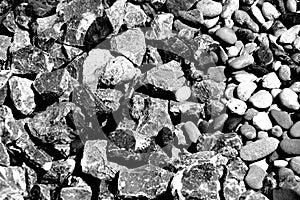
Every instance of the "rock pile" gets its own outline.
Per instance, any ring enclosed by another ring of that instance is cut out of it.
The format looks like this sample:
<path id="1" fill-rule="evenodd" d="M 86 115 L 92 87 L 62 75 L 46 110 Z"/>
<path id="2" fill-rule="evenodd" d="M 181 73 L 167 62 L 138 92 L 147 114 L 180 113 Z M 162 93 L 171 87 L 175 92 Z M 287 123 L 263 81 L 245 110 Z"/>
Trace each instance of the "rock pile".
<path id="1" fill-rule="evenodd" d="M 188 200 L 192 199 L 211 200 L 300 200 L 300 88 L 300 17 L 297 0 L 146 0 L 73 0 L 67 1 L 31 0 L 17 1 L 1 0 L 0 5 L 0 192 L 0 200 L 104 200 L 147 199 L 152 200 L 169 199 Z"/>

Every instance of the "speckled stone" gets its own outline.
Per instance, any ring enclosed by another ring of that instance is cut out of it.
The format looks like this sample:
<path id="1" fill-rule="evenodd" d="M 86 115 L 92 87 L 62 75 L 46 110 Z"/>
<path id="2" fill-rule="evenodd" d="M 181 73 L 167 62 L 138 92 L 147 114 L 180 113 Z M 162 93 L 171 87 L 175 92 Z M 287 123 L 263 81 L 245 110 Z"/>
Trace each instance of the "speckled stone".
<path id="1" fill-rule="evenodd" d="M 279 142 L 278 140 L 272 137 L 268 137 L 266 138 L 260 139 L 254 142 L 248 144 L 242 147 L 240 151 L 240 156 L 243 160 L 248 161 L 255 161 L 259 159 L 263 158 L 270 154 L 277 149 Z"/>
<path id="2" fill-rule="evenodd" d="M 233 98 L 229 100 L 227 104 L 228 109 L 233 113 L 240 115 L 243 115 L 247 109 L 247 105 L 244 101 L 234 98 Z"/>

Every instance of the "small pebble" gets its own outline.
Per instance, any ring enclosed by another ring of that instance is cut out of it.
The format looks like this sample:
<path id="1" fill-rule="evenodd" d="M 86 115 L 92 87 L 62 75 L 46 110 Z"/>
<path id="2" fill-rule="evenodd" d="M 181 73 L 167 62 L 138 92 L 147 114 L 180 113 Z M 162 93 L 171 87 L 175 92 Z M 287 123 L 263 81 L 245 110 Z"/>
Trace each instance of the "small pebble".
<path id="1" fill-rule="evenodd" d="M 227 54 L 229 58 L 234 57 L 235 57 L 239 54 L 239 50 L 236 46 L 232 46 L 228 48 L 227 49 Z"/>
<path id="2" fill-rule="evenodd" d="M 235 87 L 236 89 L 237 85 L 233 84 L 228 84 L 224 92 L 224 94 L 227 100 L 232 99 L 234 96 Z"/>
<path id="3" fill-rule="evenodd" d="M 257 6 L 253 5 L 252 7 L 251 5 L 251 12 L 253 16 L 256 20 L 257 21 L 262 25 L 263 24 L 266 22 L 264 17 L 263 16 L 261 11 Z"/>
<path id="4" fill-rule="evenodd" d="M 247 174 L 245 178 L 245 181 L 250 188 L 257 190 L 262 188 L 263 186 L 263 180 L 264 178 L 267 174 L 262 168 L 256 165 L 252 165 L 251 167 L 250 165 L 249 172 L 248 170 Z"/>
<path id="5" fill-rule="evenodd" d="M 247 138 L 247 139 L 251 140 L 255 138 L 256 138 L 256 129 L 252 126 L 248 124 L 245 124 L 241 126 L 240 129 L 241 134 Z"/>
<path id="6" fill-rule="evenodd" d="M 268 162 L 267 164 L 266 159 L 263 159 L 252 163 L 249 165 L 250 167 L 254 165 L 256 165 L 263 169 L 265 171 L 267 171 L 269 167 Z"/>
<path id="7" fill-rule="evenodd" d="M 249 82 L 257 80 L 257 76 L 253 75 L 255 74 L 249 73 L 239 73 L 241 74 L 237 74 L 234 76 L 235 80 L 241 83 L 242 82 Z"/>
<path id="8" fill-rule="evenodd" d="M 258 131 L 257 135 L 257 139 L 261 139 L 269 137 L 268 132 L 264 131 Z"/>
<path id="9" fill-rule="evenodd" d="M 288 178 L 289 177 L 294 177 L 294 173 L 293 170 L 289 169 L 290 168 L 282 167 L 284 168 L 280 168 L 278 171 L 278 181 L 281 182 Z"/>
<path id="10" fill-rule="evenodd" d="M 221 14 L 222 10 L 222 4 L 219 2 L 218 2 L 211 0 L 202 0 L 197 3 L 196 8 L 202 12 L 203 14 L 203 16 L 213 18 L 211 17 L 215 17 Z"/>
<path id="11" fill-rule="evenodd" d="M 219 66 L 215 67 L 209 67 L 207 71 L 207 75 L 208 75 L 210 79 L 214 80 L 216 82 L 222 82 L 226 80 L 226 77 L 224 73 L 225 67 L 226 66 Z"/>
<path id="12" fill-rule="evenodd" d="M 297 122 L 293 125 L 289 131 L 291 137 L 296 138 L 300 138 L 300 121 Z"/>
<path id="13" fill-rule="evenodd" d="M 256 141 L 241 147 L 240 154 L 240 156 L 243 160 L 248 161 L 255 161 L 265 157 L 273 152 L 277 149 L 279 142 L 280 141 L 272 137 L 268 137 L 266 138 L 260 139 Z"/>
<path id="14" fill-rule="evenodd" d="M 293 124 L 293 120 L 292 122 L 290 115 L 286 112 L 285 111 L 281 111 L 273 109 L 272 109 L 272 111 L 271 109 L 269 113 L 271 120 L 272 120 L 277 124 L 283 128 L 285 129 L 289 129 Z"/>
<path id="15" fill-rule="evenodd" d="M 253 117 L 257 115 L 258 113 L 258 111 L 257 110 L 253 108 L 249 108 L 245 113 L 244 115 L 244 119 L 248 121 L 252 121 Z"/>
<path id="16" fill-rule="evenodd" d="M 251 97 L 252 93 L 256 90 L 257 86 L 254 82 L 241 82 L 237 87 L 237 96 L 240 100 L 245 101 L 246 101 Z"/>
<path id="17" fill-rule="evenodd" d="M 300 175 L 300 156 L 295 156 L 297 157 L 294 157 L 290 160 L 289 165 L 290 169 L 291 169 L 293 170 L 295 174 Z"/>
<path id="18" fill-rule="evenodd" d="M 279 96 L 279 100 L 282 106 L 283 106 L 288 109 L 294 110 L 298 110 L 300 107 L 300 105 L 298 101 L 298 95 L 292 90 L 288 88 L 284 88 L 278 96 Z"/>
<path id="19" fill-rule="evenodd" d="M 255 53 L 255 54 L 257 57 L 257 62 L 260 64 L 265 66 L 271 64 L 274 60 L 273 54 L 271 50 L 270 49 L 265 47 L 262 47 L 258 49 Z"/>
<path id="20" fill-rule="evenodd" d="M 286 3 L 286 9 L 290 12 L 296 12 L 297 10 L 297 1 L 295 0 L 287 0 Z"/>
<path id="21" fill-rule="evenodd" d="M 200 131 L 199 130 L 195 124 L 194 122 L 189 121 L 187 122 L 182 126 L 183 132 L 184 135 L 187 141 L 187 142 L 192 143 L 196 143 L 196 142 L 201 135 Z"/>
<path id="22" fill-rule="evenodd" d="M 222 130 L 222 127 L 223 129 L 225 123 L 228 118 L 228 114 L 224 113 L 220 115 L 213 120 L 212 127 L 214 131 L 221 130 Z"/>
<path id="23" fill-rule="evenodd" d="M 261 10 L 262 8 L 262 13 L 267 20 L 273 20 L 278 18 L 281 14 L 276 8 L 274 5 L 269 2 L 266 2 L 266 0 L 263 4 Z"/>
<path id="24" fill-rule="evenodd" d="M 249 102 L 256 108 L 260 109 L 264 109 L 270 107 L 272 105 L 273 99 L 272 95 L 267 91 L 265 90 L 260 90 L 254 94 L 250 97 Z"/>
<path id="25" fill-rule="evenodd" d="M 286 167 L 288 164 L 289 163 L 285 160 L 275 160 L 273 163 L 274 166 L 280 168 Z"/>
<path id="26" fill-rule="evenodd" d="M 281 82 L 275 72 L 272 72 L 267 74 L 262 77 L 262 87 L 269 89 L 280 88 L 281 84 Z"/>
<path id="27" fill-rule="evenodd" d="M 274 99 L 280 94 L 282 90 L 280 89 L 275 89 L 277 88 L 271 90 L 271 95 L 273 96 L 273 100 Z"/>
<path id="28" fill-rule="evenodd" d="M 272 127 L 271 132 L 272 136 L 277 137 L 275 138 L 280 138 L 281 137 L 283 133 L 282 128 L 278 125 L 276 125 Z"/>
<path id="29" fill-rule="evenodd" d="M 283 139 L 280 143 L 280 147 L 282 151 L 288 155 L 292 156 L 295 155 L 300 155 L 300 139 Z"/>
<path id="30" fill-rule="evenodd" d="M 265 112 L 260 112 L 255 116 L 253 117 L 252 122 L 253 120 L 253 125 L 259 129 L 260 130 L 267 131 L 271 129 L 272 129 L 272 123 L 267 113 Z"/>
<path id="31" fill-rule="evenodd" d="M 175 92 L 175 97 L 177 101 L 182 102 L 180 101 L 185 101 L 189 99 L 191 95 L 191 91 L 190 87 L 186 86 L 184 86 L 180 88 Z"/>
<path id="32" fill-rule="evenodd" d="M 233 98 L 229 100 L 227 106 L 228 108 L 231 112 L 239 115 L 243 115 L 245 112 L 247 108 L 247 104 L 243 101 L 235 98 Z"/>
<path id="33" fill-rule="evenodd" d="M 233 30 L 231 28 L 223 27 L 219 29 L 215 32 L 216 37 L 217 37 L 224 42 L 228 44 L 232 45 L 237 41 L 237 37 Z"/>
<path id="34" fill-rule="evenodd" d="M 248 55 L 246 54 L 244 55 L 243 55 L 239 57 L 238 57 L 229 63 L 229 66 L 233 68 L 234 69 L 235 69 L 239 70 L 244 68 L 254 63 L 254 59 L 252 55 Z"/>
<path id="35" fill-rule="evenodd" d="M 287 81 L 291 80 L 291 70 L 289 66 L 285 65 L 281 65 L 281 66 L 278 71 L 278 75 L 281 80 L 283 81 Z"/>
<path id="36" fill-rule="evenodd" d="M 298 82 L 294 82 L 289 88 L 293 91 L 297 93 L 300 93 L 300 82 L 296 81 Z"/>
<path id="37" fill-rule="evenodd" d="M 288 44 L 292 44 L 296 38 L 300 30 L 300 25 L 296 25 L 294 26 L 289 29 L 285 31 L 280 35 L 279 42 L 281 43 Z"/>

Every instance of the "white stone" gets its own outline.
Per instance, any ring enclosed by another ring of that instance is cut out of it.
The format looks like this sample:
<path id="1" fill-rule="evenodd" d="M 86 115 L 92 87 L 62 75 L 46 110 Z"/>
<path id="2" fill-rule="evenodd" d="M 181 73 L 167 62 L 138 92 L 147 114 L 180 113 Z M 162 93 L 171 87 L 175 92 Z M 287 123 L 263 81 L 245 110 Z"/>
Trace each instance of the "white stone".
<path id="1" fill-rule="evenodd" d="M 191 95 L 191 91 L 190 87 L 186 86 L 182 86 L 184 87 L 179 88 L 175 93 L 176 100 L 180 102 L 180 101 L 184 101 L 188 100 Z"/>
<path id="2" fill-rule="evenodd" d="M 286 167 L 288 165 L 288 161 L 284 160 L 275 160 L 273 163 L 274 166 L 279 168 Z"/>
<path id="3" fill-rule="evenodd" d="M 265 90 L 259 90 L 259 91 L 252 95 L 249 100 L 253 105 L 255 107 L 260 109 L 264 109 L 270 107 L 272 105 L 273 99 L 272 95 L 267 91 Z"/>
<path id="4" fill-rule="evenodd" d="M 229 58 L 232 57 L 234 57 L 238 55 L 239 53 L 239 49 L 235 46 L 229 46 L 231 47 L 227 48 L 227 54 Z"/>
<path id="5" fill-rule="evenodd" d="M 282 105 L 287 108 L 293 110 L 298 110 L 300 107 L 299 101 L 298 100 L 298 96 L 294 91 L 289 88 L 284 88 L 279 95 L 279 99 Z"/>
<path id="6" fill-rule="evenodd" d="M 266 161 L 266 159 L 261 159 L 263 160 L 257 161 L 255 162 L 250 164 L 249 166 L 257 165 L 258 166 L 264 170 L 264 171 L 268 171 L 267 170 L 269 166 Z"/>
<path id="7" fill-rule="evenodd" d="M 276 8 L 274 5 L 269 2 L 264 2 L 262 6 L 262 13 L 266 19 L 271 20 L 277 19 L 281 14 Z"/>
<path id="8" fill-rule="evenodd" d="M 227 106 L 229 110 L 236 114 L 241 115 L 243 115 L 247 109 L 247 104 L 243 101 L 239 99 L 233 98 L 231 99 L 227 102 Z"/>
<path id="9" fill-rule="evenodd" d="M 253 117 L 252 122 L 253 120 L 253 125 L 259 129 L 264 131 L 268 131 L 268 130 L 272 129 L 272 123 L 267 113 L 265 112 L 260 112 L 255 116 Z"/>
<path id="10" fill-rule="evenodd" d="M 257 86 L 254 82 L 244 82 L 240 83 L 237 87 L 237 95 L 239 99 L 243 101 L 247 101 L 251 96 L 254 91 L 256 90 Z"/>
<path id="11" fill-rule="evenodd" d="M 278 77 L 275 72 L 271 72 L 271 73 L 264 75 L 262 79 L 262 86 L 265 88 L 269 89 L 280 88 L 281 84 L 281 82 L 279 78 Z"/>
<path id="12" fill-rule="evenodd" d="M 300 30 L 300 25 L 296 25 L 287 30 L 282 33 L 279 40 L 280 43 L 291 44 L 293 43 L 297 36 Z"/>
<path id="13" fill-rule="evenodd" d="M 253 16 L 260 24 L 264 24 L 266 22 L 263 16 L 261 11 L 257 6 L 253 5 L 252 7 L 251 5 L 251 11 Z"/>
<path id="14" fill-rule="evenodd" d="M 239 83 L 244 82 L 248 82 L 257 80 L 257 76 L 253 75 L 255 74 L 249 73 L 239 73 L 241 74 L 237 74 L 234 76 L 236 81 L 241 82 Z"/>

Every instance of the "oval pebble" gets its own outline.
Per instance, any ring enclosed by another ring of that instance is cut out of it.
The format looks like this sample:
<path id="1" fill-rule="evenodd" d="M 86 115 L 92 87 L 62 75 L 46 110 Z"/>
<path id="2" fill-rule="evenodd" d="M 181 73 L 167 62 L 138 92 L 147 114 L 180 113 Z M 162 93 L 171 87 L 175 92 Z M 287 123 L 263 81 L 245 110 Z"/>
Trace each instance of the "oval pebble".
<path id="1" fill-rule="evenodd" d="M 244 54 L 246 55 L 243 55 L 235 59 L 229 63 L 229 66 L 235 69 L 239 70 L 244 68 L 254 63 L 254 59 L 252 55 Z"/>
<path id="2" fill-rule="evenodd" d="M 252 126 L 248 124 L 245 124 L 241 126 L 240 129 L 241 134 L 247 138 L 247 139 L 251 140 L 255 138 L 256 138 L 256 129 Z"/>
<path id="3" fill-rule="evenodd" d="M 295 123 L 291 128 L 289 132 L 291 137 L 296 138 L 300 138 L 300 121 L 299 121 Z"/>
<path id="4" fill-rule="evenodd" d="M 250 97 L 249 102 L 252 103 L 253 106 L 260 109 L 264 109 L 270 107 L 272 105 L 273 99 L 272 95 L 267 91 L 265 90 L 260 90 L 254 94 Z"/>
<path id="5" fill-rule="evenodd" d="M 296 12 L 297 10 L 297 1 L 295 0 L 287 0 L 286 3 L 286 9 L 290 12 Z"/>
<path id="6" fill-rule="evenodd" d="M 283 111 L 279 111 L 279 110 L 272 109 L 272 111 L 271 109 L 269 113 L 271 120 L 272 120 L 277 124 L 283 128 L 285 129 L 289 129 L 293 124 L 293 122 L 290 116 L 287 112 Z"/>
<path id="7" fill-rule="evenodd" d="M 263 180 L 264 178 L 267 174 L 262 168 L 256 165 L 252 165 L 251 167 L 250 165 L 249 172 L 248 170 L 247 174 L 245 178 L 245 181 L 250 188 L 257 190 L 262 188 L 263 186 Z"/>
<path id="8" fill-rule="evenodd" d="M 191 91 L 190 87 L 186 86 L 184 86 L 180 88 L 175 92 L 175 97 L 177 101 L 182 102 L 180 101 L 185 101 L 189 99 L 191 95 Z"/>
<path id="9" fill-rule="evenodd" d="M 196 8 L 202 12 L 203 14 L 203 16 L 208 17 L 210 18 L 215 17 L 221 14 L 222 10 L 222 4 L 219 2 L 218 2 L 211 0 L 201 0 L 196 4 Z"/>
<path id="10" fill-rule="evenodd" d="M 185 123 L 182 128 L 183 128 L 183 132 L 186 139 L 188 141 L 191 143 L 195 143 L 201 135 L 200 131 L 199 130 L 195 124 L 194 122 L 189 121 Z"/>
<path id="11" fill-rule="evenodd" d="M 288 164 L 289 163 L 285 160 L 276 160 L 273 162 L 273 166 L 280 168 L 286 167 Z"/>
<path id="12" fill-rule="evenodd" d="M 217 37 L 224 42 L 228 44 L 232 45 L 237 41 L 237 37 L 235 33 L 232 29 L 225 27 L 223 27 L 219 29 L 215 32 L 216 37 Z"/>
<path id="13" fill-rule="evenodd" d="M 246 101 L 251 97 L 252 93 L 256 90 L 257 86 L 254 82 L 244 82 L 240 83 L 237 87 L 237 96 L 240 100 L 245 101 Z"/>
<path id="14" fill-rule="evenodd" d="M 295 155 L 300 155 L 300 139 L 283 139 L 280 143 L 280 147 L 282 151 L 288 155 L 292 156 Z"/>
<path id="15" fill-rule="evenodd" d="M 271 137 L 267 137 L 267 138 L 260 139 L 256 141 L 241 147 L 240 154 L 240 156 L 243 160 L 248 161 L 255 161 L 259 159 L 263 158 L 275 151 L 277 149 L 279 142 L 280 141 L 275 138 Z"/>
<path id="16" fill-rule="evenodd" d="M 247 108 L 247 104 L 243 101 L 235 98 L 233 98 L 229 100 L 227 104 L 228 109 L 233 113 L 240 115 L 243 115 L 245 112 Z"/>
<path id="17" fill-rule="evenodd" d="M 293 170 L 295 174 L 300 175 L 300 156 L 295 156 L 297 157 L 293 157 L 290 161 L 289 165 L 292 170 Z"/>
<path id="18" fill-rule="evenodd" d="M 284 88 L 280 93 L 278 96 L 279 96 L 279 100 L 282 106 L 283 106 L 288 109 L 294 110 L 298 110 L 300 107 L 300 105 L 298 101 L 298 96 L 294 91 L 289 88 Z"/>

